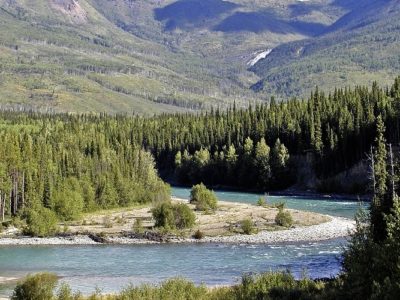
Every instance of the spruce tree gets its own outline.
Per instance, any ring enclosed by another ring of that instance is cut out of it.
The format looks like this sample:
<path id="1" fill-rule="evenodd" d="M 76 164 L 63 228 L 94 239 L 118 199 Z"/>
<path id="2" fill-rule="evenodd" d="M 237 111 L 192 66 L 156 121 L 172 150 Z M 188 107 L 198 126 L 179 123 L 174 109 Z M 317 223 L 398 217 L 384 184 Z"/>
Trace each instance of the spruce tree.
<path id="1" fill-rule="evenodd" d="M 388 178 L 387 165 L 387 157 L 386 140 L 384 136 L 385 132 L 385 126 L 381 116 L 379 115 L 376 120 L 376 136 L 375 140 L 374 163 L 373 169 L 374 171 L 375 185 L 374 189 L 375 193 L 372 200 L 371 207 L 371 220 L 373 236 L 374 241 L 381 241 L 385 238 L 386 234 L 384 215 L 388 210 L 386 202 L 387 200 L 387 182 Z"/>

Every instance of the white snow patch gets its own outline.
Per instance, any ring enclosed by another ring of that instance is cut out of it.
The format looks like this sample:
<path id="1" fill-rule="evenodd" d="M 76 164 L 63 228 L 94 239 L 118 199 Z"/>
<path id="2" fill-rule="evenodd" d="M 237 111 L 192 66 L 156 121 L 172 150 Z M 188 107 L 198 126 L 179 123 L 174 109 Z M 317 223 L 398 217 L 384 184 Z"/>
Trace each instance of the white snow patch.
<path id="1" fill-rule="evenodd" d="M 253 66 L 259 61 L 266 58 L 272 51 L 272 49 L 267 49 L 267 50 L 260 52 L 258 52 L 254 53 L 255 57 L 249 61 L 248 61 L 247 65 L 251 67 Z"/>

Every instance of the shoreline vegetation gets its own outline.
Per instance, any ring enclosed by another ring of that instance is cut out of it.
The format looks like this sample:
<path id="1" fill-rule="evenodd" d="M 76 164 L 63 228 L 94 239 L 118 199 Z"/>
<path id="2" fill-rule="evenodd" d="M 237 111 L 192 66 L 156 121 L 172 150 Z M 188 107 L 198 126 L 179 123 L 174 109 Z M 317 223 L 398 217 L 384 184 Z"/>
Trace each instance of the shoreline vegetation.
<path id="1" fill-rule="evenodd" d="M 348 236 L 355 227 L 355 222 L 346 218 L 334 217 L 310 212 L 286 209 L 293 218 L 293 225 L 289 228 L 276 225 L 274 218 L 280 209 L 272 207 L 264 207 L 248 204 L 219 201 L 217 209 L 212 213 L 207 213 L 196 211 L 194 205 L 188 205 L 196 214 L 196 222 L 193 228 L 184 230 L 165 232 L 153 229 L 154 223 L 152 219 L 150 206 L 145 205 L 127 209 L 119 209 L 87 214 L 80 221 L 70 222 L 64 225 L 65 232 L 53 237 L 42 238 L 21 236 L 17 235 L 15 229 L 11 236 L 4 235 L 0 240 L 0 246 L 23 245 L 74 245 L 135 244 L 185 243 L 279 243 L 328 240 Z M 241 228 L 241 222 L 251 217 L 253 226 L 251 234 L 245 234 Z M 188 203 L 186 199 L 173 198 L 171 203 Z M 202 233 L 202 238 L 194 237 L 197 231 Z M 140 228 L 137 228 L 137 220 L 141 220 Z"/>
<path id="2" fill-rule="evenodd" d="M 266 299 L 336 299 L 337 294 L 335 280 L 318 279 L 314 280 L 305 277 L 300 280 L 296 280 L 290 272 L 278 271 L 254 275 L 243 275 L 240 283 L 230 286 L 223 286 L 207 287 L 205 284 L 197 285 L 192 282 L 182 278 L 174 278 L 166 280 L 156 285 L 152 285 L 146 284 L 138 286 L 129 286 L 114 294 L 103 294 L 100 290 L 96 291 L 90 295 L 84 295 L 79 291 L 73 291 L 69 285 L 65 283 L 59 284 L 57 275 L 50 273 L 41 273 L 34 275 L 29 275 L 24 280 L 19 281 L 13 292 L 12 300 L 27 300 L 26 295 L 32 296 L 28 299 L 39 300 L 47 299 L 60 300 L 177 300 L 191 299 L 202 300 L 241 300 Z"/>

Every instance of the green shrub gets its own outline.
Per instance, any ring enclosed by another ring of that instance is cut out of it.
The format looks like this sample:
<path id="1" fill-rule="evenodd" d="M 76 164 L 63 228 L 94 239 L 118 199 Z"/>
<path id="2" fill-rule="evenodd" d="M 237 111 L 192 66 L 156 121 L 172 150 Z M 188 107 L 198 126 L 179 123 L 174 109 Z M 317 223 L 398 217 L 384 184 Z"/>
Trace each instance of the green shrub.
<path id="1" fill-rule="evenodd" d="M 11 222 L 13 226 L 17 228 L 22 229 L 26 226 L 26 221 L 20 218 L 22 217 L 19 216 L 17 216 L 13 218 Z"/>
<path id="2" fill-rule="evenodd" d="M 64 188 L 54 193 L 54 210 L 57 214 L 60 219 L 64 221 L 71 221 L 80 218 L 82 212 L 84 208 L 84 200 L 80 193 L 76 191 L 66 188 Z"/>
<path id="3" fill-rule="evenodd" d="M 243 232 L 243 233 L 249 235 L 253 233 L 254 231 L 255 230 L 253 221 L 249 218 L 248 218 L 244 220 L 242 220 L 240 226 L 241 224 L 241 228 Z"/>
<path id="4" fill-rule="evenodd" d="M 128 287 L 119 295 L 117 299 L 125 300 L 193 300 L 197 300 L 208 299 L 207 296 L 208 291 L 206 287 L 202 285 L 201 286 L 197 286 L 191 282 L 180 278 L 172 279 L 163 282 L 158 288 L 157 286 L 143 285 L 139 287 Z"/>
<path id="5" fill-rule="evenodd" d="M 396 195 L 393 200 L 393 207 L 390 214 L 385 216 L 387 237 L 382 241 L 378 240 L 374 240 L 374 223 L 371 222 L 370 214 L 361 210 L 356 214 L 356 230 L 353 234 L 349 244 L 344 253 L 342 267 L 344 272 L 341 278 L 343 281 L 342 292 L 347 299 L 398 299 L 400 294 L 400 286 L 399 282 L 400 274 L 400 204 L 399 199 Z"/>
<path id="6" fill-rule="evenodd" d="M 194 213 L 190 208 L 189 206 L 183 203 L 179 203 L 174 205 L 173 206 L 175 220 L 175 224 L 178 229 L 192 228 L 193 227 L 195 223 L 196 217 Z"/>
<path id="7" fill-rule="evenodd" d="M 208 189 L 207 189 L 205 185 L 201 183 L 192 187 L 190 199 L 190 203 L 195 204 L 197 210 L 209 212 L 207 211 L 214 210 L 218 207 L 217 206 L 218 200 L 214 192 Z"/>
<path id="8" fill-rule="evenodd" d="M 202 231 L 198 230 L 194 233 L 193 238 L 197 240 L 202 240 L 200 239 L 204 238 L 204 233 Z"/>
<path id="9" fill-rule="evenodd" d="M 271 272 L 255 276 L 243 275 L 241 284 L 233 287 L 233 292 L 234 296 L 233 299 L 241 300 L 256 299 L 303 299 L 317 299 L 317 296 L 323 292 L 324 283 L 315 282 L 309 279 L 305 279 L 298 281 L 288 272 Z"/>
<path id="10" fill-rule="evenodd" d="M 266 201 L 264 197 L 259 197 L 258 202 L 257 200 L 257 205 L 263 207 L 267 205 Z"/>
<path id="11" fill-rule="evenodd" d="M 286 203 L 284 202 L 277 202 L 272 205 L 273 208 L 277 208 L 278 210 L 282 210 L 286 207 Z"/>
<path id="12" fill-rule="evenodd" d="M 90 297 L 83 297 L 79 292 L 73 295 L 71 289 L 68 285 L 64 284 L 59 288 L 56 296 L 54 298 L 54 293 L 57 283 L 57 277 L 52 274 L 39 274 L 34 276 L 30 276 L 16 287 L 13 295 L 12 300 L 81 300 L 85 299 L 90 300 L 99 300 L 103 299 L 112 300 L 240 300 L 273 299 L 277 300 L 306 299 L 337 299 L 338 280 L 336 280 L 331 283 L 325 283 L 304 278 L 300 280 L 295 280 L 293 276 L 288 272 L 272 272 L 254 276 L 246 275 L 242 277 L 242 282 L 232 287 L 217 287 L 213 289 L 209 289 L 203 285 L 197 286 L 193 283 L 187 280 L 179 278 L 172 279 L 165 281 L 159 285 L 142 285 L 137 287 L 131 286 L 126 288 L 117 295 L 102 295 L 100 290 L 96 290 Z"/>
<path id="13" fill-rule="evenodd" d="M 34 236 L 43 237 L 52 236 L 58 233 L 59 229 L 58 225 L 58 221 L 55 213 L 49 209 L 42 207 L 38 207 L 40 208 L 32 209 L 28 210 L 26 220 L 27 226 L 24 230 L 26 234 Z"/>
<path id="14" fill-rule="evenodd" d="M 60 286 L 60 287 L 57 293 L 57 300 L 74 300 L 76 299 L 73 294 L 71 289 L 70 286 L 64 283 Z"/>
<path id="15" fill-rule="evenodd" d="M 276 216 L 275 219 L 275 223 L 280 226 L 282 226 L 288 228 L 292 226 L 293 224 L 293 219 L 289 211 L 284 211 L 283 209 L 279 209 L 279 211 Z"/>
<path id="16" fill-rule="evenodd" d="M 194 226 L 196 217 L 192 210 L 191 210 L 189 206 L 183 203 L 173 204 L 170 202 L 162 202 L 155 207 L 152 211 L 153 217 L 155 220 L 155 227 L 162 227 L 166 229 L 180 229 L 191 228 Z"/>
<path id="17" fill-rule="evenodd" d="M 22 282 L 18 283 L 11 298 L 13 300 L 48 300 L 53 299 L 54 295 L 54 290 L 56 287 L 58 279 L 56 275 L 47 273 L 41 273 L 33 276 L 29 276 Z"/>
<path id="18" fill-rule="evenodd" d="M 172 207 L 172 203 L 169 201 L 165 201 L 158 204 L 152 209 L 152 213 L 153 217 L 155 220 L 155 227 L 162 227 L 166 229 L 174 229 L 175 227 L 175 219 Z"/>

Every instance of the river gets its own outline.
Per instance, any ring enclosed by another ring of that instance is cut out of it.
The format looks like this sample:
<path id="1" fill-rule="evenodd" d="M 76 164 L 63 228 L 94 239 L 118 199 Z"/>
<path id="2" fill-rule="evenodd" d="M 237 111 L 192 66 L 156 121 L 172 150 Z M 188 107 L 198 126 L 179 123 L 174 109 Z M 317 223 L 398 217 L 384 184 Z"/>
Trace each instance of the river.
<path id="1" fill-rule="evenodd" d="M 150 245 L 140 245 L 122 246 L 118 245 L 86 246 L 0 246 L 0 277 L 21 277 L 29 273 L 46 271 L 56 273 L 75 290 L 80 290 L 85 293 L 91 293 L 97 286 L 104 292 L 116 292 L 129 284 L 156 283 L 171 277 L 181 276 L 199 283 L 210 285 L 232 284 L 239 281 L 242 274 L 250 272 L 262 272 L 279 269 L 283 270 L 290 269 L 298 278 L 305 272 L 311 277 L 328 277 L 336 275 L 340 269 L 340 255 L 346 243 L 345 238 L 323 242 L 283 244 L 279 245 L 226 245 L 220 244 Z M 360 204 L 349 200 L 319 199 L 299 197 L 268 196 L 266 200 L 270 203 L 284 201 L 289 208 L 308 210 L 338 216 L 353 217 Z M 220 200 L 250 203 L 255 203 L 260 195 L 256 194 L 220 191 L 215 191 Z M 172 188 L 172 195 L 179 198 L 188 198 L 191 190 L 184 188 Z M 0 296 L 10 295 L 10 287 L 0 287 Z"/>

